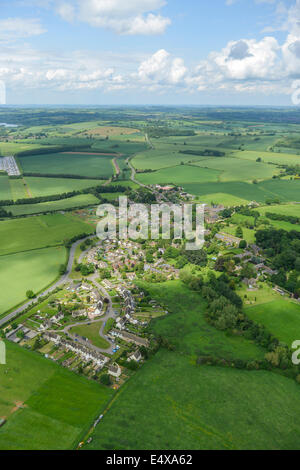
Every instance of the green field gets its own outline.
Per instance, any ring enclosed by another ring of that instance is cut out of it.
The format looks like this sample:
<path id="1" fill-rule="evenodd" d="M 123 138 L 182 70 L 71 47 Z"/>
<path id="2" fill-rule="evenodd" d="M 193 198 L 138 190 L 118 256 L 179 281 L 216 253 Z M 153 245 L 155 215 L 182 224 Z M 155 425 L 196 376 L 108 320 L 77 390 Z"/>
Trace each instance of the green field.
<path id="1" fill-rule="evenodd" d="M 251 182 L 255 179 L 260 180 L 270 179 L 275 174 L 279 174 L 279 170 L 275 166 L 262 163 L 258 163 L 254 161 L 250 161 L 234 158 L 217 158 L 211 157 L 193 164 L 201 167 L 218 170 L 221 172 L 219 179 L 221 182 L 234 181 L 240 181 Z"/>
<path id="2" fill-rule="evenodd" d="M 136 179 L 144 184 L 150 185 L 151 184 L 168 184 L 185 185 L 185 183 L 198 183 L 210 181 L 217 181 L 219 173 L 217 170 L 213 170 L 204 168 L 199 168 L 194 166 L 188 165 L 180 165 L 175 167 L 167 168 L 151 173 L 137 174 Z"/>
<path id="3" fill-rule="evenodd" d="M 9 180 L 8 176 L 4 175 L 5 174 L 0 174 L 0 200 L 7 200 L 12 199 L 11 189 L 10 187 Z"/>
<path id="4" fill-rule="evenodd" d="M 33 197 L 47 196 L 52 195 L 56 195 L 84 189 L 101 185 L 103 182 L 103 180 L 78 179 L 60 178 L 29 177 L 24 178 L 30 189 L 30 191 Z"/>
<path id="5" fill-rule="evenodd" d="M 258 157 L 262 158 L 262 161 L 268 163 L 274 163 L 279 165 L 284 164 L 293 166 L 294 165 L 300 164 L 300 156 L 295 155 L 287 153 L 281 153 L 258 151 L 246 151 L 233 152 L 233 156 L 242 159 L 255 161 Z"/>
<path id="6" fill-rule="evenodd" d="M 109 344 L 105 339 L 100 336 L 99 335 L 99 331 L 102 325 L 101 321 L 96 323 L 92 323 L 89 325 L 85 325 L 77 326 L 73 327 L 70 331 L 71 334 L 77 334 L 83 337 L 85 337 L 89 339 L 93 345 L 102 349 L 108 349 L 110 345 Z"/>
<path id="7" fill-rule="evenodd" d="M 77 175 L 91 177 L 109 177 L 113 175 L 112 156 L 97 155 L 93 154 L 67 153 L 54 153 L 52 154 L 45 154 L 22 157 L 19 158 L 23 171 L 44 174 L 64 174 Z"/>
<path id="8" fill-rule="evenodd" d="M 191 291 L 178 281 L 172 281 L 157 285 L 146 284 L 145 286 L 153 298 L 157 299 L 158 302 L 167 305 L 172 314 L 156 320 L 152 321 L 153 329 L 155 335 L 160 335 L 164 337 L 180 351 L 193 356 L 201 354 L 207 354 L 227 359 L 239 358 L 247 360 L 256 359 L 262 359 L 264 356 L 264 351 L 253 343 L 239 336 L 229 335 L 221 331 L 217 330 L 206 322 L 204 316 L 206 304 L 200 296 L 196 293 Z"/>
<path id="9" fill-rule="evenodd" d="M 111 390 L 76 375 L 50 361 L 38 355 L 11 343 L 7 342 L 7 364 L 0 367 L 0 417 L 6 418 L 7 422 L 0 430 L 0 450 L 49 450 L 70 449 L 76 447 L 80 440 L 82 432 L 87 430 L 97 416 L 101 413 L 112 396 Z"/>
<path id="10" fill-rule="evenodd" d="M 300 204 L 285 204 L 281 205 L 271 205 L 259 208 L 258 211 L 260 214 L 265 215 L 266 213 L 267 212 L 282 215 L 298 217 L 300 218 Z"/>
<path id="11" fill-rule="evenodd" d="M 284 202 L 295 201 L 300 201 L 300 181 L 273 180 L 269 180 L 256 184 L 252 184 L 244 182 L 222 182 L 200 183 L 199 184 L 190 182 L 183 184 L 184 189 L 189 193 L 193 194 L 200 197 L 202 196 L 209 200 L 214 200 L 214 195 L 221 193 L 227 194 L 234 201 L 239 198 L 249 201 L 255 201 L 263 203 L 268 199 L 277 198 Z"/>
<path id="12" fill-rule="evenodd" d="M 51 201 L 42 203 L 32 204 L 25 204 L 10 206 L 5 207 L 6 210 L 11 212 L 14 216 L 35 214 L 42 213 L 50 211 L 59 211 L 68 210 L 74 208 L 83 207 L 91 205 L 97 205 L 99 202 L 98 198 L 91 194 L 83 194 L 69 198 L 56 201 Z"/>
<path id="13" fill-rule="evenodd" d="M 300 305 L 293 302 L 282 299 L 278 299 L 267 303 L 252 307 L 246 308 L 246 313 L 250 318 L 258 323 L 265 325 L 272 334 L 280 340 L 291 346 L 294 341 L 300 339 Z"/>
<path id="14" fill-rule="evenodd" d="M 159 449 L 163 450 L 204 449 L 300 449 L 300 414 L 300 388 L 294 381 L 273 373 L 262 371 L 252 372 L 227 368 L 196 366 L 187 356 L 161 349 L 125 386 L 93 434 L 93 442 L 85 448 L 92 449 Z"/>
<path id="15" fill-rule="evenodd" d="M 70 214 L 54 214 L 50 215 L 46 215 L 24 218 L 9 220 L 0 222 L 0 237 L 1 241 L 0 252 L 0 256 L 6 254 L 15 253 L 23 251 L 34 250 L 45 247 L 59 245 L 64 241 L 82 233 L 93 233 L 93 228 Z"/>
<path id="16" fill-rule="evenodd" d="M 3 256 L 0 257 L 0 282 L 1 286 L 0 309 L 0 318 L 3 313 L 17 305 L 25 300 L 27 290 L 32 290 L 38 293 L 56 279 L 59 274 L 59 268 L 61 264 L 65 263 L 67 255 L 65 247 L 52 247 L 43 249 Z"/>

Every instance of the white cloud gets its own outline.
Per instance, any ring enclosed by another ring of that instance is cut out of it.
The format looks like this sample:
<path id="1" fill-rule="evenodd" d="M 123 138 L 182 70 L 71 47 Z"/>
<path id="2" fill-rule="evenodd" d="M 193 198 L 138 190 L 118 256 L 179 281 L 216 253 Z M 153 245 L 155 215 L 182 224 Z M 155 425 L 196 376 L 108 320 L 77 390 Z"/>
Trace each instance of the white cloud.
<path id="1" fill-rule="evenodd" d="M 179 58 L 173 58 L 170 53 L 163 49 L 161 49 L 154 54 L 149 58 L 141 63 L 138 72 L 138 77 L 141 82 L 146 85 L 151 85 L 155 84 L 160 85 L 177 85 L 182 82 L 187 72 L 187 68 L 185 67 L 183 59 Z"/>
<path id="2" fill-rule="evenodd" d="M 39 35 L 45 33 L 46 31 L 42 26 L 39 20 L 34 18 L 33 19 L 15 18 L 9 18 L 5 19 L 0 19 L 0 41 L 8 41 L 21 39 Z"/>

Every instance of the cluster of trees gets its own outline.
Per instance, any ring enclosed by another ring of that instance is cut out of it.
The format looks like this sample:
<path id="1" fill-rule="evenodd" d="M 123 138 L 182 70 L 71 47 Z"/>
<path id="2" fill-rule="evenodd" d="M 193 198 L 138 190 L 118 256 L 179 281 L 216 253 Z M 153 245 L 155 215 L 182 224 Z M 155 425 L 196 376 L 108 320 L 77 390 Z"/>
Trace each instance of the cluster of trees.
<path id="1" fill-rule="evenodd" d="M 271 281 L 292 293 L 298 298 L 300 295 L 300 281 L 298 280 L 300 272 L 300 233 L 296 231 L 292 231 L 288 232 L 283 230 L 278 230 L 271 228 L 273 229 L 261 230 L 256 233 L 256 242 L 264 251 L 271 261 L 272 266 L 279 272 L 271 277 Z"/>
<path id="2" fill-rule="evenodd" d="M 4 208 L 0 207 L 0 218 L 12 217 L 12 213 L 5 210 Z"/>
<path id="3" fill-rule="evenodd" d="M 80 272 L 83 276 L 87 276 L 94 273 L 95 271 L 95 267 L 92 263 L 90 264 L 84 264 L 80 263 L 76 265 L 75 270 L 75 271 Z"/>

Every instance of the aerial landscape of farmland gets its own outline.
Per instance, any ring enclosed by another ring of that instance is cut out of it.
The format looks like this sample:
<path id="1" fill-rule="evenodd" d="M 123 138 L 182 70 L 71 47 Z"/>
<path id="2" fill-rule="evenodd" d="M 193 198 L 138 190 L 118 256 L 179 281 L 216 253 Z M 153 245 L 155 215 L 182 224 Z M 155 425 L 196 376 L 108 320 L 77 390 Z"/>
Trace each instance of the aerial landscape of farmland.
<path id="1" fill-rule="evenodd" d="M 10 0 L 1 1 L 0 40 L 0 454 L 24 458 L 42 454 L 60 458 L 63 450 L 83 460 L 95 454 L 98 465 L 140 468 L 150 465 L 202 465 L 202 451 L 300 451 L 300 79 L 300 0 L 216 0 L 212 2 L 169 0 Z M 245 452 L 213 452 L 213 458 L 238 460 Z"/>

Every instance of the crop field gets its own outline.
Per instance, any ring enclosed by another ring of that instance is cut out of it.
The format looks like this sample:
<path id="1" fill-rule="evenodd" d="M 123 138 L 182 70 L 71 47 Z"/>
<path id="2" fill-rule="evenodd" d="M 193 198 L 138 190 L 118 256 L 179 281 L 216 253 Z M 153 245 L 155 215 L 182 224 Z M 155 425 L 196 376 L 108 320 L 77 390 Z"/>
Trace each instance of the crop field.
<path id="1" fill-rule="evenodd" d="M 0 280 L 1 286 L 0 309 L 0 317 L 4 313 L 25 300 L 27 290 L 32 290 L 37 293 L 54 281 L 58 275 L 60 265 L 65 263 L 67 255 L 65 247 L 52 247 L 38 250 L 23 252 L 0 257 Z"/>
<path id="2" fill-rule="evenodd" d="M 258 323 L 265 325 L 270 332 L 281 341 L 286 343 L 290 347 L 294 341 L 300 339 L 300 303 L 299 305 L 291 301 L 279 299 L 263 304 L 247 308 L 246 313 L 250 318 Z"/>
<path id="3" fill-rule="evenodd" d="M 218 170 L 214 170 L 203 168 L 199 168 L 194 166 L 188 165 L 180 165 L 175 167 L 162 169 L 157 171 L 153 173 L 145 173 L 136 175 L 136 179 L 143 183 L 148 185 L 153 184 L 175 184 L 184 186 L 186 182 L 193 183 L 198 183 L 210 181 L 217 181 L 219 174 Z"/>
<path id="4" fill-rule="evenodd" d="M 12 343 L 7 342 L 7 365 L 0 368 L 0 416 L 8 420 L 0 430 L 0 450 L 57 450 L 74 448 L 79 442 L 81 435 L 101 413 L 112 396 L 113 392 L 108 388 L 78 376 L 60 367 L 55 363 Z"/>
<path id="5" fill-rule="evenodd" d="M 103 182 L 103 180 L 78 179 L 60 178 L 29 177 L 26 177 L 26 182 L 29 186 L 32 197 L 55 195 L 66 193 L 78 190 L 84 189 L 101 185 Z"/>
<path id="6" fill-rule="evenodd" d="M 14 219 L 0 222 L 0 236 L 1 242 L 0 251 L 0 255 L 2 255 L 24 251 L 33 250 L 40 248 L 59 245 L 63 244 L 63 241 L 80 234 L 93 232 L 93 228 L 76 217 L 70 214 L 53 214 L 51 215 L 44 215 L 33 217 Z"/>
<path id="7" fill-rule="evenodd" d="M 81 207 L 98 204 L 99 202 L 98 198 L 91 194 L 84 194 L 76 196 L 70 198 L 34 204 L 25 204 L 9 206 L 5 207 L 6 210 L 12 212 L 13 216 L 36 214 L 48 212 L 53 211 L 59 211 L 68 210 Z"/>
<path id="8" fill-rule="evenodd" d="M 9 178 L 5 175 L 0 175 L 0 200 L 5 200 L 12 199 L 11 188 L 10 189 Z"/>
<path id="9" fill-rule="evenodd" d="M 218 158 L 211 157 L 193 164 L 198 166 L 218 170 L 221 172 L 219 179 L 221 181 L 241 181 L 250 182 L 255 179 L 260 180 L 270 179 L 275 174 L 279 174 L 279 170 L 274 166 L 262 163 L 234 158 L 226 158 L 222 157 Z"/>
<path id="10" fill-rule="evenodd" d="M 102 325 L 102 321 L 98 321 L 100 322 L 92 323 L 89 325 L 85 325 L 77 326 L 73 327 L 70 331 L 71 334 L 77 334 L 81 336 L 89 339 L 93 345 L 102 349 L 106 349 L 110 346 L 108 342 L 103 338 L 99 335 L 99 331 Z"/>
<path id="11" fill-rule="evenodd" d="M 8 156 L 17 154 L 19 152 L 36 149 L 40 147 L 39 145 L 35 144 L 28 144 L 24 141 L 25 142 L 0 142 L 0 155 L 3 156 Z"/>
<path id="12" fill-rule="evenodd" d="M 45 154 L 22 157 L 19 157 L 23 171 L 27 172 L 45 174 L 65 174 L 92 177 L 109 177 L 113 175 L 112 156 L 110 155 L 100 155 L 84 153 L 54 153 L 52 154 Z"/>
<path id="13" fill-rule="evenodd" d="M 184 449 L 228 449 L 299 449 L 300 415 L 300 388 L 294 381 L 274 373 L 262 371 L 249 371 L 207 366 L 196 366 L 187 356 L 161 349 L 125 386 L 93 434 L 93 441 L 85 448 L 90 449 L 161 449 L 165 450 Z"/>

